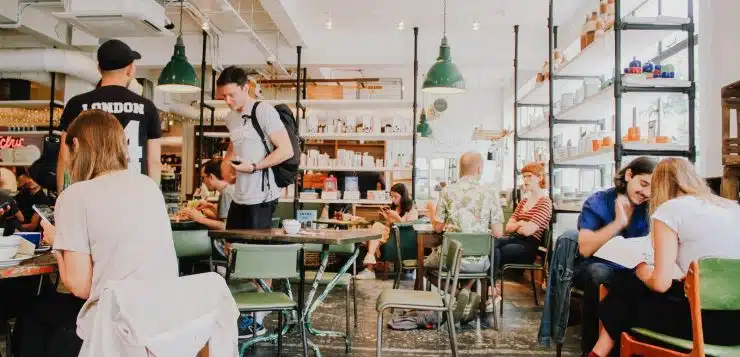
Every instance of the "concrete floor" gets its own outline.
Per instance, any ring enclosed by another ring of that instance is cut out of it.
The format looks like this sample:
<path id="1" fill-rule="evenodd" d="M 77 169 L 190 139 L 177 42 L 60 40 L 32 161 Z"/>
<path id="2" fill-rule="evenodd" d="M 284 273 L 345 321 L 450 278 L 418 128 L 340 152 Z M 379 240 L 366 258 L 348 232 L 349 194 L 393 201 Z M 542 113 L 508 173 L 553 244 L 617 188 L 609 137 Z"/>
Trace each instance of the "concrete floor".
<path id="1" fill-rule="evenodd" d="M 477 332 L 473 325 L 457 333 L 460 356 L 555 356 L 555 349 L 545 349 L 537 346 L 536 340 L 541 314 L 543 293 L 539 290 L 540 307 L 533 306 L 530 284 L 506 281 L 505 291 L 504 316 L 499 318 L 499 331 L 483 329 Z M 324 357 L 358 357 L 375 356 L 377 314 L 375 307 L 376 300 L 381 291 L 392 288 L 392 281 L 359 281 L 357 294 L 359 317 L 359 329 L 353 333 L 351 353 L 345 353 L 343 341 L 337 338 L 321 338 L 313 336 L 311 340 L 320 347 Z M 434 330 L 394 331 L 385 328 L 383 334 L 383 356 L 451 356 L 447 332 Z M 332 294 L 314 314 L 314 324 L 316 328 L 344 331 L 344 296 L 341 290 Z M 580 356 L 579 326 L 569 328 L 563 350 L 563 356 Z M 297 332 L 284 339 L 283 356 L 297 356 L 302 355 Z M 265 357 L 277 355 L 277 347 L 268 343 L 249 350 L 245 356 Z M 403 281 L 402 289 L 411 289 L 412 285 L 410 281 Z M 277 326 L 268 316 L 268 326 Z M 386 323 L 390 317 L 390 313 L 386 314 Z"/>
<path id="2" fill-rule="evenodd" d="M 530 284 L 507 281 L 505 289 L 506 295 L 503 318 L 499 318 L 499 331 L 488 329 L 476 330 L 473 326 L 457 331 L 459 354 L 465 356 L 555 356 L 555 348 L 547 349 L 538 347 L 536 341 L 542 307 L 533 306 Z M 376 330 L 376 320 L 377 316 L 375 305 L 378 295 L 385 289 L 391 289 L 392 281 L 373 280 L 358 281 L 357 295 L 359 318 L 359 328 L 353 332 L 352 351 L 345 354 L 343 341 L 337 338 L 321 338 L 312 336 L 311 341 L 318 345 L 324 357 L 366 357 L 375 356 Z M 385 328 L 383 334 L 383 356 L 451 356 L 447 331 L 428 330 L 394 331 Z M 343 290 L 335 290 L 315 312 L 313 321 L 316 328 L 343 331 L 345 322 L 344 307 L 345 307 Z M 569 327 L 563 351 L 563 356 L 580 356 L 579 334 L 579 326 Z M 292 333 L 284 339 L 283 356 L 301 356 L 301 350 L 297 333 Z M 248 350 L 245 356 L 262 357 L 277 356 L 277 348 L 274 344 L 267 343 Z M 272 328 L 276 327 L 275 313 L 268 317 L 267 327 Z M 412 281 L 403 281 L 401 289 L 412 289 Z M 0 342 L 0 351 L 4 352 L 4 337 Z M 545 294 L 539 291 L 540 305 Z M 386 323 L 390 317 L 390 313 L 386 314 Z"/>

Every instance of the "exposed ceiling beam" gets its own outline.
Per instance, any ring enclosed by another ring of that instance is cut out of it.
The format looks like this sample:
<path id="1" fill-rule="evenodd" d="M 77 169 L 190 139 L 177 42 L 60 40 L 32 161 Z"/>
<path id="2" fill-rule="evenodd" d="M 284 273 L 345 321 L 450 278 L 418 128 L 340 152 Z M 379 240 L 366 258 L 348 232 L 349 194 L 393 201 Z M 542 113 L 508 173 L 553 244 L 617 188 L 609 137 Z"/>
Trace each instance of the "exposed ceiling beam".
<path id="1" fill-rule="evenodd" d="M 301 46 L 306 47 L 305 41 L 295 24 L 286 10 L 283 3 L 279 0 L 260 0 L 262 7 L 266 10 L 273 22 L 277 27 L 279 31 L 286 40 L 292 47 Z"/>

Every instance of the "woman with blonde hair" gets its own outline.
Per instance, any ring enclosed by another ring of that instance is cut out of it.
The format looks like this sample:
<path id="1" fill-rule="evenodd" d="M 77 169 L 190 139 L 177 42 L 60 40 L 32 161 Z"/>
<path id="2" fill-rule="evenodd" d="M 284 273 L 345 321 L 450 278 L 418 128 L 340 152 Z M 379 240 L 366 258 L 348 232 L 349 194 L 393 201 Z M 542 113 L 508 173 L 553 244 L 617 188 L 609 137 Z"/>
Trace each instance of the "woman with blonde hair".
<path id="1" fill-rule="evenodd" d="M 44 222 L 44 240 L 52 244 L 57 258 L 60 278 L 66 288 L 75 296 L 86 301 L 77 317 L 77 334 L 84 342 L 91 336 L 98 300 L 107 282 L 134 279 L 149 280 L 178 278 L 178 269 L 170 225 L 163 196 L 157 184 L 148 176 L 128 170 L 127 139 L 120 123 L 113 115 L 99 110 L 83 111 L 69 126 L 65 140 L 71 152 L 69 167 L 73 184 L 62 192 L 57 201 L 55 209 L 55 226 Z"/>
<path id="2" fill-rule="evenodd" d="M 618 345 L 621 333 L 637 326 L 684 339 L 692 339 L 691 318 L 683 280 L 691 262 L 708 257 L 716 257 L 740 259 L 740 240 L 737 235 L 740 230 L 740 207 L 737 203 L 714 195 L 689 161 L 681 158 L 669 158 L 661 161 L 653 172 L 650 205 L 652 242 L 654 249 L 654 268 L 643 262 L 636 267 L 634 273 L 630 270 L 621 271 L 609 285 L 609 294 L 599 307 L 600 317 L 604 327 L 596 345 L 588 356 L 605 357 Z M 737 326 L 740 321 L 740 313 L 702 311 L 705 343 L 727 345 L 740 343 L 740 335 L 728 326 Z"/>

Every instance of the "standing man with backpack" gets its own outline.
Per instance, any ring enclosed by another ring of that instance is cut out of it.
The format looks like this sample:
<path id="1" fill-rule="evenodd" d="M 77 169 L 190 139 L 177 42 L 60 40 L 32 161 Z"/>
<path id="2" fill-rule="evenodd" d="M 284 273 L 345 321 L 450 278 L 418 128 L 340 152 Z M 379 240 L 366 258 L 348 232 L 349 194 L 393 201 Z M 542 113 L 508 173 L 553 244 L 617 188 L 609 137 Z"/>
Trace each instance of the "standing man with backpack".
<path id="1" fill-rule="evenodd" d="M 276 209 L 281 188 L 294 182 L 297 171 L 299 158 L 295 120 L 290 109 L 282 105 L 278 106 L 278 110 L 270 104 L 256 101 L 250 97 L 247 82 L 247 73 L 241 68 L 230 66 L 223 70 L 217 81 L 218 90 L 231 110 L 226 119 L 226 125 L 230 134 L 230 143 L 222 164 L 222 172 L 225 178 L 236 176 L 235 193 L 226 221 L 226 229 L 257 229 L 270 228 L 272 217 Z"/>

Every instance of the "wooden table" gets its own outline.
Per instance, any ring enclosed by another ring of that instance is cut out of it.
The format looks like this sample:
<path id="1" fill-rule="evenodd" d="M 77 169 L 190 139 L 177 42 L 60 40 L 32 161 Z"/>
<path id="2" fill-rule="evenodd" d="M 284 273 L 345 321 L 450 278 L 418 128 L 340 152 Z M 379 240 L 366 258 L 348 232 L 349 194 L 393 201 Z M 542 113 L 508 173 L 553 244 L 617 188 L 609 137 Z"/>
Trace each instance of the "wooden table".
<path id="1" fill-rule="evenodd" d="M 418 270 L 417 272 L 414 286 L 416 290 L 425 290 L 423 285 L 425 274 L 424 262 L 425 256 L 425 248 L 432 248 L 442 244 L 442 234 L 434 232 L 432 224 L 418 224 L 413 226 L 413 228 L 416 234 L 417 246 L 417 262 Z"/>
<path id="2" fill-rule="evenodd" d="M 214 239 L 225 239 L 234 242 L 265 241 L 283 243 L 315 244 L 328 245 L 336 245 L 353 244 L 381 238 L 379 233 L 367 229 L 355 230 L 351 230 L 307 229 L 295 234 L 288 234 L 281 228 L 274 228 L 270 229 L 230 230 L 209 231 L 209 236 Z M 302 234 L 301 232 L 307 232 L 307 234 Z"/>
<path id="3" fill-rule="evenodd" d="M 211 239 L 224 239 L 230 242 L 269 242 L 279 244 L 320 244 L 322 247 L 319 270 L 316 274 L 312 287 L 307 298 L 304 298 L 305 270 L 303 248 L 299 255 L 300 279 L 298 301 L 301 322 L 291 320 L 290 324 L 294 326 L 298 323 L 304 323 L 308 332 L 314 335 L 344 338 L 347 351 L 349 350 L 351 339 L 345 333 L 333 331 L 319 331 L 311 326 L 312 313 L 323 301 L 339 280 L 355 262 L 359 254 L 359 248 L 357 243 L 378 239 L 382 236 L 378 233 L 367 229 L 353 230 L 303 230 L 297 234 L 287 234 L 281 227 L 272 229 L 208 231 Z M 323 292 L 314 300 L 320 282 L 328 264 L 329 249 L 330 245 L 347 245 L 348 243 L 354 245 L 354 253 L 350 258 L 339 270 L 336 275 L 326 286 Z M 276 340 L 276 335 L 266 335 L 249 340 L 246 344 L 251 345 L 259 342 Z M 318 346 L 308 341 L 316 356 L 320 357 L 321 353 Z"/>
<path id="4" fill-rule="evenodd" d="M 45 275 L 55 272 L 57 269 L 57 263 L 55 257 L 50 253 L 46 253 L 34 258 L 26 261 L 17 266 L 2 268 L 0 268 L 0 279 L 32 276 Z"/>
<path id="5" fill-rule="evenodd" d="M 370 225 L 370 222 L 364 219 L 360 220 L 351 221 L 347 221 L 334 219 L 318 219 L 313 221 L 314 223 L 319 224 L 325 224 L 331 227 L 333 226 L 336 227 L 345 228 L 362 226 L 366 226 Z"/>

